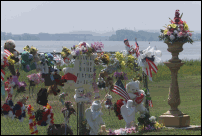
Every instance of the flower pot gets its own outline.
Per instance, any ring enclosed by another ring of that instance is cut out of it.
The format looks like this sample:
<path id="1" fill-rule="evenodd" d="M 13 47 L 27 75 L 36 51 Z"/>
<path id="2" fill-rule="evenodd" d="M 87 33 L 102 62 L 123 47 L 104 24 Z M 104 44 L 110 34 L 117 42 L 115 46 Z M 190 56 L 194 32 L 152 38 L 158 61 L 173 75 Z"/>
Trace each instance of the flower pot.
<path id="1" fill-rule="evenodd" d="M 183 48 L 182 47 L 185 42 L 175 42 L 171 44 L 171 43 L 166 42 L 167 46 L 168 44 L 168 49 L 167 49 L 170 53 L 171 51 L 172 57 L 169 61 L 169 62 L 174 63 L 179 63 L 182 61 L 178 58 L 179 52 L 182 52 L 183 50 Z"/>

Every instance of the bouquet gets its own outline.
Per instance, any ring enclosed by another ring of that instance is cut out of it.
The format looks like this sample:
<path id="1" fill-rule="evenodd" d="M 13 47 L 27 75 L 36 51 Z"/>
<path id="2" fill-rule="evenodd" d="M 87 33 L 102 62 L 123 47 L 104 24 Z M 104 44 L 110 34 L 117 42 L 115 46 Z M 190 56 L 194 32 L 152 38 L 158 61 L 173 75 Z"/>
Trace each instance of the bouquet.
<path id="1" fill-rule="evenodd" d="M 164 42 L 170 42 L 172 44 L 174 42 L 187 42 L 192 44 L 193 42 L 192 37 L 191 39 L 192 33 L 190 33 L 194 31 L 189 31 L 189 28 L 186 22 L 187 21 L 182 21 L 181 19 L 183 14 L 180 16 L 179 10 L 177 10 L 176 9 L 175 14 L 174 20 L 171 20 L 169 17 L 171 23 L 172 24 L 170 24 L 166 26 L 163 27 L 165 27 L 164 31 L 162 28 L 161 31 L 161 35 L 159 36 L 159 40 L 164 40 Z"/>

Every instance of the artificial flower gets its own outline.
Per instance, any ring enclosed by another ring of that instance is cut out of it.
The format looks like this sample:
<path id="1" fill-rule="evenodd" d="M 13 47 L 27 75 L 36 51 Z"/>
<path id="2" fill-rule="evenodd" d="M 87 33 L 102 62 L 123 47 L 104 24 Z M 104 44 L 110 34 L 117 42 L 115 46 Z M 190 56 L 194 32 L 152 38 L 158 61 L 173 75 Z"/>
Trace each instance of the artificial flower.
<path id="1" fill-rule="evenodd" d="M 184 30 L 188 30 L 189 29 L 187 24 L 184 24 Z"/>
<path id="2" fill-rule="evenodd" d="M 168 31 L 168 29 L 165 29 L 164 31 L 164 35 L 166 35 Z"/>
<path id="3" fill-rule="evenodd" d="M 170 25 L 172 28 L 176 28 L 177 27 L 176 24 L 172 24 Z"/>
<path id="4" fill-rule="evenodd" d="M 175 36 L 174 35 L 170 35 L 170 39 L 171 41 L 175 39 Z"/>

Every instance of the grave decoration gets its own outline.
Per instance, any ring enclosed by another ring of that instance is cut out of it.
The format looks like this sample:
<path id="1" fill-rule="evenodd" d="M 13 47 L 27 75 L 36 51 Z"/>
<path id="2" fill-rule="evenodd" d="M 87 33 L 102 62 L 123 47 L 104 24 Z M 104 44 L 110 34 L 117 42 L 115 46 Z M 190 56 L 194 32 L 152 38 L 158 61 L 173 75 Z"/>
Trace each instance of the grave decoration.
<path id="1" fill-rule="evenodd" d="M 29 117 L 29 127 L 31 135 L 35 134 L 38 135 L 38 132 L 35 119 L 34 108 L 30 105 L 27 106 L 27 112 L 29 113 L 27 113 Z"/>
<path id="2" fill-rule="evenodd" d="M 19 62 L 19 58 L 17 57 L 21 54 L 14 48 L 16 47 L 15 42 L 14 40 L 10 39 L 8 40 L 4 43 L 4 53 L 6 54 L 5 57 L 7 59 L 8 63 L 8 67 L 13 77 L 14 76 L 16 75 L 15 70 L 14 64 L 18 63 Z"/>
<path id="3" fill-rule="evenodd" d="M 139 64 L 142 68 L 142 72 L 143 70 L 145 74 L 149 76 L 149 78 L 152 82 L 152 72 L 153 70 L 156 74 L 158 70 L 157 66 L 158 62 L 159 64 L 161 60 L 162 59 L 158 58 L 162 56 L 162 54 L 160 50 L 156 50 L 153 46 L 152 49 L 150 46 L 146 49 L 142 51 L 144 52 L 140 53 L 139 62 Z"/>
<path id="4" fill-rule="evenodd" d="M 16 105 L 15 103 L 15 106 L 13 108 L 13 114 L 16 116 L 14 117 L 20 120 L 20 122 L 23 122 L 24 118 L 26 117 L 25 112 L 25 108 L 26 110 L 25 106 L 26 102 L 28 98 L 29 97 L 24 97 L 23 95 L 23 98 L 18 101 Z"/>
<path id="5" fill-rule="evenodd" d="M 37 119 L 37 124 L 41 126 L 46 126 L 47 124 L 52 125 L 54 124 L 54 118 L 53 120 L 54 113 L 51 111 L 53 110 L 51 106 L 47 103 L 47 105 L 43 107 L 43 110 L 39 110 L 41 109 L 37 110 L 36 114 L 35 112 L 36 121 Z"/>
<path id="6" fill-rule="evenodd" d="M 47 90 L 46 88 L 41 88 L 37 94 L 37 102 L 39 105 L 46 106 L 48 102 L 47 97 L 48 97 Z"/>
<path id="7" fill-rule="evenodd" d="M 58 86 L 64 86 L 64 83 L 68 81 L 66 79 L 62 79 L 62 76 L 59 75 L 59 71 L 56 67 L 55 65 L 55 69 L 54 72 L 50 73 L 53 75 L 54 81 L 53 85 L 52 85 L 48 87 L 48 92 L 47 90 L 48 94 L 54 94 L 56 96 L 60 91 L 60 89 L 58 89 Z"/>
<path id="8" fill-rule="evenodd" d="M 72 103 L 70 101 L 66 101 L 65 104 L 65 108 L 62 109 L 62 112 L 64 116 L 65 125 L 65 129 L 66 128 L 68 127 L 66 126 L 69 126 L 69 120 L 71 115 L 74 114 L 76 117 L 76 112 L 73 107 Z M 67 132 L 67 129 L 66 129 L 65 130 L 65 135 L 68 133 L 71 135 L 73 135 L 73 132 L 70 127 L 69 132 Z"/>
<path id="9" fill-rule="evenodd" d="M 64 61 L 60 56 L 56 54 L 56 50 L 54 50 L 53 53 L 54 59 L 53 57 L 55 65 L 55 66 L 59 66 L 59 67 L 64 65 L 65 64 L 67 63 L 64 63 Z"/>
<path id="10" fill-rule="evenodd" d="M 165 27 L 164 31 L 163 29 L 159 30 L 161 31 L 161 35 L 159 37 L 160 40 L 164 40 L 165 43 L 172 43 L 170 44 L 177 42 L 182 42 L 186 43 L 187 42 L 192 44 L 193 42 L 192 37 L 191 39 L 192 33 L 190 33 L 194 31 L 190 31 L 188 26 L 186 22 L 181 20 L 183 14 L 182 12 L 181 17 L 178 9 L 177 11 L 176 9 L 175 14 L 174 20 L 173 20 L 169 18 L 171 23 L 172 24 L 170 24 L 166 26 L 163 27 Z"/>
<path id="11" fill-rule="evenodd" d="M 125 127 L 127 128 L 131 128 L 132 124 L 131 124 L 134 120 L 135 122 L 135 116 L 136 108 L 131 106 L 133 106 L 133 101 L 132 100 L 128 100 L 126 105 L 121 106 L 121 116 L 122 114 L 124 121 L 125 119 L 126 125 Z"/>
<path id="12" fill-rule="evenodd" d="M 21 63 L 22 69 L 26 72 L 28 72 L 32 70 L 35 70 L 37 66 L 37 63 L 35 62 L 34 61 L 33 55 L 28 52 L 29 51 L 24 51 L 23 53 L 22 51 L 21 58 Z"/>
<path id="13" fill-rule="evenodd" d="M 13 119 L 14 119 L 15 115 L 14 116 L 13 109 L 14 105 L 12 99 L 13 92 L 13 88 L 15 84 L 12 79 L 12 75 L 11 77 L 8 77 L 6 82 L 4 84 L 5 90 L 8 94 L 5 102 L 2 107 L 2 113 L 4 116 L 5 117 L 9 117 Z"/>
<path id="14" fill-rule="evenodd" d="M 35 86 L 39 84 L 44 82 L 44 78 L 42 78 L 42 74 L 40 73 L 33 73 L 33 74 L 26 76 L 28 77 L 29 85 L 29 97 L 30 95 L 30 90 L 32 87 L 32 95 L 33 97 L 33 93 Z"/>
<path id="15" fill-rule="evenodd" d="M 108 94 L 107 97 L 107 99 L 104 103 L 104 105 L 106 109 L 110 109 L 113 110 L 112 97 L 112 96 Z"/>
<path id="16" fill-rule="evenodd" d="M 62 104 L 62 105 L 66 104 L 64 103 L 65 101 L 65 97 L 69 95 L 68 94 L 63 92 L 63 94 L 62 92 L 59 96 L 59 100 Z"/>
<path id="17" fill-rule="evenodd" d="M 171 73 L 171 82 L 169 90 L 168 101 L 169 106 L 170 104 L 170 110 L 163 114 L 159 117 L 159 122 L 163 123 L 165 126 L 170 127 L 189 127 L 190 125 L 190 116 L 182 112 L 177 108 L 180 104 L 180 95 L 179 90 L 177 77 L 178 71 L 180 68 L 184 63 L 178 58 L 179 53 L 183 51 L 183 45 L 188 42 L 192 44 L 193 42 L 192 37 L 191 39 L 192 34 L 186 22 L 181 20 L 182 15 L 180 16 L 179 10 L 176 10 L 174 20 L 175 21 L 171 20 L 171 24 L 167 26 L 165 30 L 161 30 L 163 33 L 159 38 L 165 42 L 168 46 L 167 50 L 172 54 L 172 58 L 166 62 L 163 63 L 170 69 Z M 170 120 L 174 120 L 175 121 L 170 121 Z"/>
<path id="18" fill-rule="evenodd" d="M 92 104 L 91 108 L 86 109 L 85 113 L 86 115 L 87 122 L 89 126 L 90 131 L 90 135 L 98 135 L 98 130 L 99 132 L 100 125 L 104 125 L 104 123 L 102 119 L 101 115 L 103 115 L 101 111 L 101 106 L 100 101 L 94 101 Z"/>
<path id="19" fill-rule="evenodd" d="M 65 47 L 63 47 L 61 54 L 62 59 L 63 58 L 64 63 L 69 64 L 69 60 L 73 58 L 72 57 L 71 50 Z"/>

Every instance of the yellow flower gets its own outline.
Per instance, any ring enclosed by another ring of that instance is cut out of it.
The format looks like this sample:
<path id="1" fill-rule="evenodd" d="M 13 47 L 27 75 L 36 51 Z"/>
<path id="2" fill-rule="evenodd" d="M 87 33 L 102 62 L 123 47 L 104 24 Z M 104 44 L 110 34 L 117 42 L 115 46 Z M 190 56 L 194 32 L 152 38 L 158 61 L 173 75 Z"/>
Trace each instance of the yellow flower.
<path id="1" fill-rule="evenodd" d="M 189 29 L 187 24 L 184 24 L 184 30 L 188 31 L 187 30 Z"/>
<path id="2" fill-rule="evenodd" d="M 176 24 L 172 24 L 170 25 L 172 28 L 176 28 Z"/>
<path id="3" fill-rule="evenodd" d="M 168 31 L 168 29 L 164 30 L 164 35 L 166 35 Z"/>

